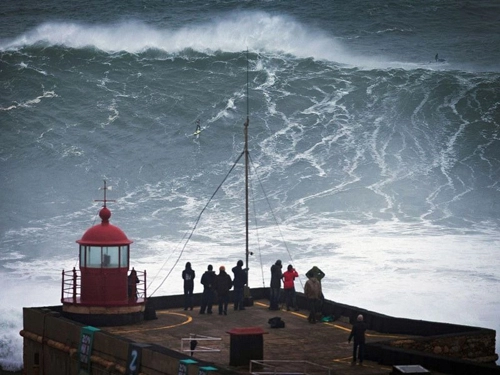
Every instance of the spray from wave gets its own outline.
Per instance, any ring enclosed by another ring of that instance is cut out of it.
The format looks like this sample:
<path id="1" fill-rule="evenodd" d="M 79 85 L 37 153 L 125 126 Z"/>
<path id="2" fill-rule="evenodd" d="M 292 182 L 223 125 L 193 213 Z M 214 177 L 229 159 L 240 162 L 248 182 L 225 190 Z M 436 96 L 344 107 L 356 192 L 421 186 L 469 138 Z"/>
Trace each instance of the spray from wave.
<path id="1" fill-rule="evenodd" d="M 327 60 L 348 64 L 355 62 L 355 57 L 349 55 L 341 44 L 325 32 L 306 26 L 289 16 L 273 15 L 263 12 L 231 12 L 205 23 L 195 24 L 175 29 L 164 29 L 156 28 L 139 21 L 124 21 L 113 24 L 92 25 L 74 22 L 50 22 L 44 23 L 16 38 L 0 45 L 0 50 L 13 50 L 35 45 L 54 46 L 62 46 L 79 49 L 86 48 L 95 48 L 110 53 L 122 52 L 140 53 L 150 49 L 155 49 L 175 54 L 188 49 L 204 53 L 213 53 L 218 51 L 231 52 L 239 52 L 247 48 L 253 51 L 289 55 L 301 58 L 311 58 Z"/>

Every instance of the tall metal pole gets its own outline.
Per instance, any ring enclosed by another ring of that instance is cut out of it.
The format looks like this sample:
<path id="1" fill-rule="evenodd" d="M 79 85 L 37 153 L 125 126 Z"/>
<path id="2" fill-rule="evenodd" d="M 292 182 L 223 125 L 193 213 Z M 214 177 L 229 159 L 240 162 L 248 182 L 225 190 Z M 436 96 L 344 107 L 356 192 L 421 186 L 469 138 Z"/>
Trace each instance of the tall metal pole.
<path id="1" fill-rule="evenodd" d="M 248 137 L 249 115 L 249 92 L 248 94 L 249 86 L 249 68 L 248 51 L 248 47 L 247 50 L 247 98 L 247 117 L 246 121 L 244 125 L 244 133 L 245 143 L 244 147 L 245 159 L 245 196 L 246 230 L 246 267 L 248 273 L 249 263 L 249 208 L 248 189 L 249 167 Z"/>
<path id="2" fill-rule="evenodd" d="M 249 157 L 248 152 L 248 129 L 249 121 L 248 116 L 245 125 L 244 129 L 245 137 L 245 194 L 245 205 L 246 227 L 246 267 L 248 270 L 249 254 L 249 212 L 248 191 L 248 180 L 249 176 L 248 169 L 248 161 Z"/>

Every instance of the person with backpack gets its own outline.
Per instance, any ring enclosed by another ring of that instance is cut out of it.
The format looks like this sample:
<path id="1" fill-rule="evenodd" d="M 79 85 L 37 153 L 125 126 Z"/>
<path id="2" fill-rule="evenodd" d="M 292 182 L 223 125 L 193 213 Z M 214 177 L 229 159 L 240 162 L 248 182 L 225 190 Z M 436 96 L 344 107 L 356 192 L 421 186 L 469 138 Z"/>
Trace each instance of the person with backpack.
<path id="1" fill-rule="evenodd" d="M 182 273 L 182 278 L 184 281 L 184 310 L 188 310 L 188 308 L 193 311 L 193 292 L 194 286 L 195 272 L 192 268 L 190 262 L 187 262 L 184 269 Z"/>
<path id="2" fill-rule="evenodd" d="M 213 270 L 213 266 L 208 264 L 207 271 L 201 276 L 201 283 L 204 287 L 201 300 L 200 314 L 205 314 L 205 310 L 208 314 L 212 314 L 212 309 L 215 291 L 214 292 L 216 274 Z"/>
<path id="3" fill-rule="evenodd" d="M 219 315 L 227 315 L 227 310 L 229 299 L 229 292 L 232 287 L 232 280 L 230 276 L 226 272 L 224 266 L 220 266 L 219 270 L 219 274 L 215 277 L 215 290 L 217 294 L 219 310 Z"/>

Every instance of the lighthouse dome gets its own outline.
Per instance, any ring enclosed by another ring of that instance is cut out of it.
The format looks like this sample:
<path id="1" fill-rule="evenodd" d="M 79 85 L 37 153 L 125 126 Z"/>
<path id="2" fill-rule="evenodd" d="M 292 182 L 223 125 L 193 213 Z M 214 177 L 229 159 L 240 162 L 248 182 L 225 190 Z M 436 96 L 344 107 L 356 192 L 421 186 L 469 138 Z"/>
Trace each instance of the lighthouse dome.
<path id="1" fill-rule="evenodd" d="M 99 215 L 101 218 L 101 223 L 90 228 L 85 232 L 81 239 L 76 242 L 82 245 L 118 246 L 131 244 L 133 241 L 129 240 L 123 231 L 119 228 L 109 223 L 109 219 L 111 216 L 111 211 L 107 207 L 103 207 L 100 211 Z"/>

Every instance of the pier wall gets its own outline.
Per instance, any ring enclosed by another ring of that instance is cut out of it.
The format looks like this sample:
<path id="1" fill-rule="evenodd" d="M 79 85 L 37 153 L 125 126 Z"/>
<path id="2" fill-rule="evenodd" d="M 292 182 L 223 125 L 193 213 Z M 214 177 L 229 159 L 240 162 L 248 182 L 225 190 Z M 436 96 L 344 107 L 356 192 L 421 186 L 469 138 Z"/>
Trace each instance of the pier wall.
<path id="1" fill-rule="evenodd" d="M 80 361 L 79 348 L 81 337 L 82 324 L 65 318 L 61 315 L 62 310 L 60 306 L 39 308 L 23 308 L 23 329 L 20 333 L 23 338 L 23 375 L 74 375 L 79 374 L 79 369 L 86 368 Z M 123 337 L 101 331 L 94 333 L 92 349 L 90 360 L 93 375 L 123 374 L 130 374 L 127 364 L 130 359 L 129 353 L 130 347 L 133 342 Z M 151 344 L 141 346 L 142 361 L 141 372 L 136 374 L 161 375 L 178 373 L 181 361 L 190 359 L 191 357 L 176 351 L 160 346 Z M 199 367 L 212 366 L 214 364 L 198 360 L 196 364 L 189 365 L 186 375 L 199 375 Z M 210 375 L 234 375 L 234 372 L 219 368 L 216 372 L 211 372 Z"/>

